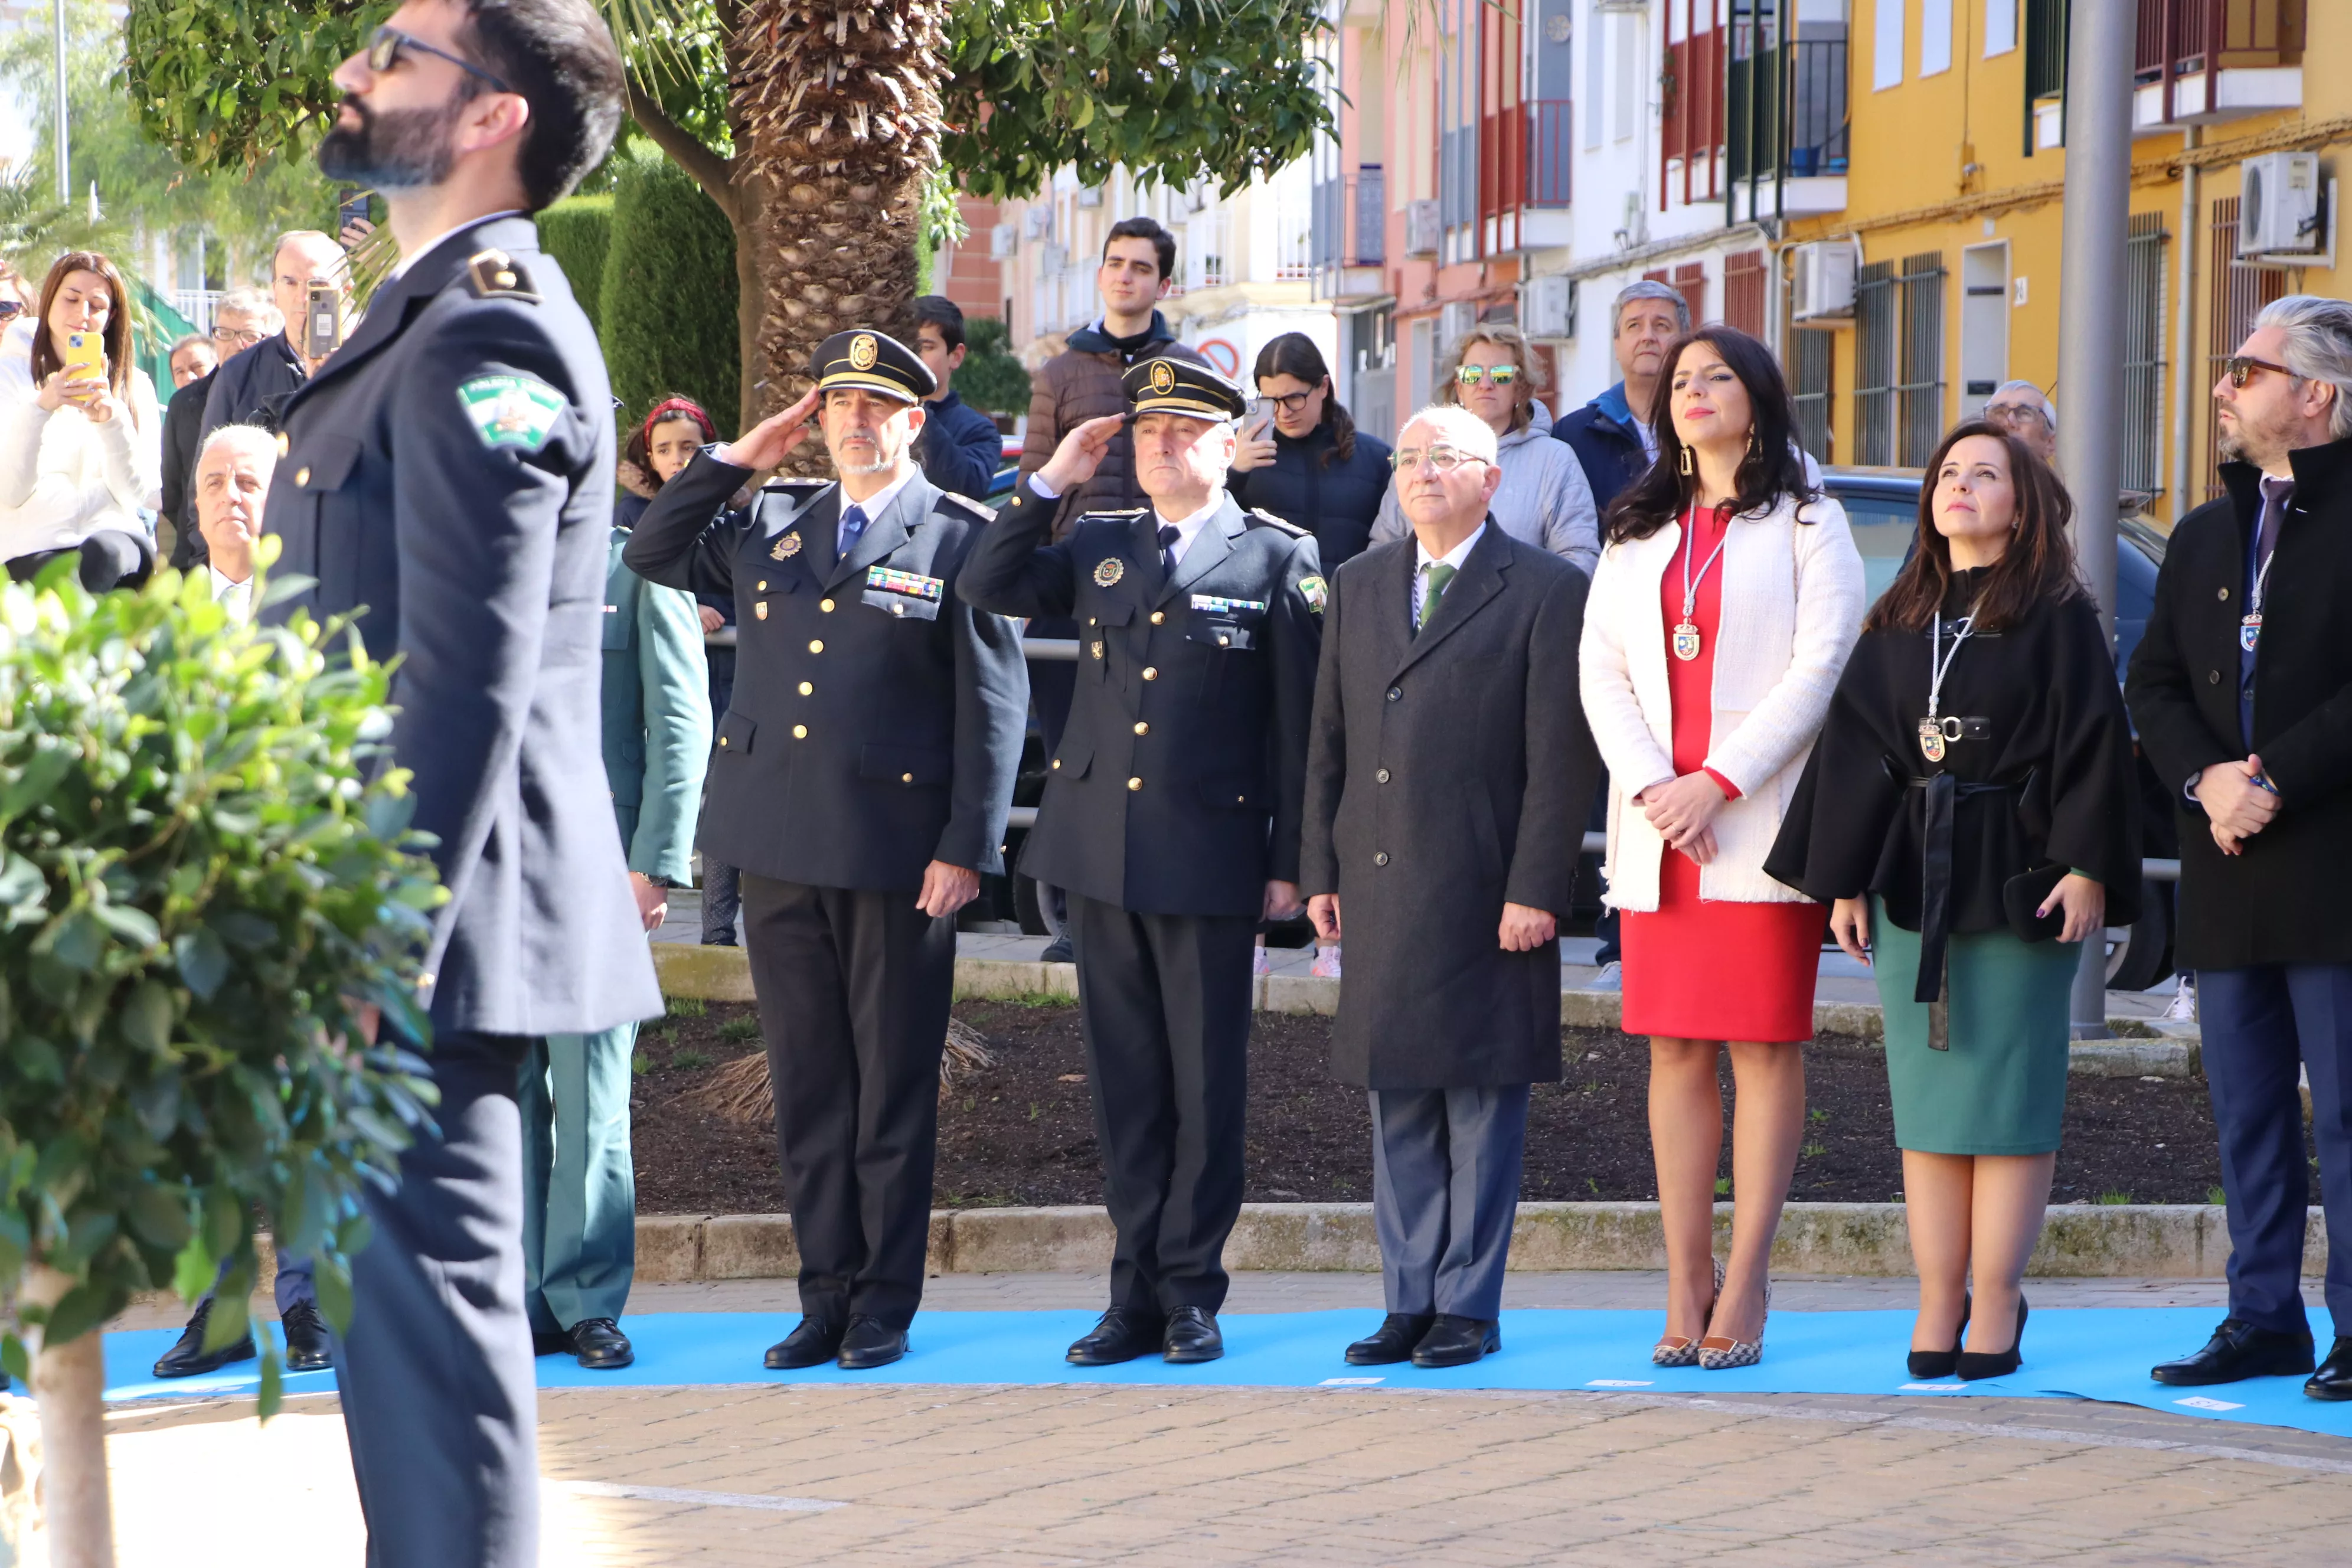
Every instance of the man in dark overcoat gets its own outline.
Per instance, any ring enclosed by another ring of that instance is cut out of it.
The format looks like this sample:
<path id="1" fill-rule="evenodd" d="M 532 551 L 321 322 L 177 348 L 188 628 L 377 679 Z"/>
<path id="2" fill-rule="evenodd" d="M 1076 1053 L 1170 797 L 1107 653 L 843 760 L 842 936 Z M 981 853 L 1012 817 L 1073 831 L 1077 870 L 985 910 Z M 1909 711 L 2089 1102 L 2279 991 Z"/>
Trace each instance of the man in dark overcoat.
<path id="1" fill-rule="evenodd" d="M 2352 861 L 2352 646 L 2340 619 L 2352 593 L 2352 303 L 2293 295 L 2268 305 L 2213 390 L 2226 496 L 2190 511 L 2171 534 L 2146 634 L 2131 665 L 2126 694 L 2146 753 L 2178 803 L 2181 862 L 2175 960 L 2198 974 L 2204 1069 L 2215 1112 L 2231 1239 L 2229 1312 L 2201 1351 L 2152 1369 L 2158 1383 L 2205 1385 L 2254 1376 L 2311 1373 L 2304 1392 L 2323 1399 L 2352 1399 L 2352 907 L 2344 881 Z M 2309 1191 L 2299 1079 L 2305 1070 L 2329 1247 L 2325 1292 L 2336 1338 L 2319 1367 L 2300 1288 Z"/>
<path id="2" fill-rule="evenodd" d="M 810 394 L 736 439 L 704 450 L 662 489 L 637 521 L 623 560 L 651 583 L 732 599 L 738 610 L 738 669 L 710 768 L 698 841 L 707 859 L 739 868 L 746 948 L 769 1057 L 780 1158 L 800 1257 L 803 1323 L 765 1354 L 767 1367 L 787 1371 L 833 1360 L 848 1371 L 883 1366 L 902 1357 L 922 1292 L 935 1162 L 939 1076 L 952 995 L 956 915 L 1001 863 L 1028 690 L 1019 629 L 955 592 L 956 573 L 992 514 L 980 503 L 936 489 L 913 454 L 935 379 L 910 348 L 873 329 L 836 332 L 818 347 Z M 729 497 L 798 447 L 813 426 L 821 431 L 839 479 L 769 483 L 748 508 L 729 509 Z"/>
<path id="3" fill-rule="evenodd" d="M 1228 1287 L 1221 1253 L 1242 1204 L 1244 1092 L 1255 924 L 1297 913 L 1298 819 L 1324 588 L 1312 534 L 1265 514 L 1244 512 L 1223 489 L 1245 400 L 1238 386 L 1204 364 L 1154 358 L 1126 372 L 1135 459 L 1150 508 L 1082 513 L 1062 544 L 1045 542 L 1058 500 L 1087 481 L 1127 422 L 1115 415 L 1081 423 L 1021 485 L 966 562 L 959 587 L 975 604 L 1014 616 L 1075 617 L 1082 643 L 1075 700 L 1021 863 L 1042 884 L 1068 889 L 1084 1037 L 1108 1206 L 1117 1230 L 1109 1310 L 1067 1353 L 1075 1364 L 1108 1364 L 1155 1352 L 1176 1363 L 1215 1360 L 1223 1346 L 1214 1318 Z"/>
<path id="4" fill-rule="evenodd" d="M 1531 1083 L 1561 1076 L 1559 920 L 1569 910 L 1581 832 L 1601 767 L 1579 700 L 1577 659 L 1588 578 L 1569 562 L 1510 539 L 1486 513 L 1500 479 L 1494 432 L 1466 410 L 1444 406 L 1417 416 L 1399 437 L 1396 485 L 1414 537 L 1374 548 L 1339 569 L 1332 584 L 1310 737 L 1301 875 L 1319 940 L 1346 942 L 1348 959 L 1330 1058 L 1334 1077 L 1368 1090 L 1373 1129 L 1375 1209 L 1388 1315 L 1378 1331 L 1347 1350 L 1352 1364 L 1465 1365 L 1499 1349 L 1499 1302 L 1519 1182 Z"/>

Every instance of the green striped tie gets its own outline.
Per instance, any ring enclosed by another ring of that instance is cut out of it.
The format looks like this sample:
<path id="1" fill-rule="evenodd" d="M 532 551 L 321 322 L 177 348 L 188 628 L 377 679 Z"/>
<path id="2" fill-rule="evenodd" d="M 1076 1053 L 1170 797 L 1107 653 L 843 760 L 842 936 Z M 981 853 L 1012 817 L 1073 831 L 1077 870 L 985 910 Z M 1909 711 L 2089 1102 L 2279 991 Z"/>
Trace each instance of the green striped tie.
<path id="1" fill-rule="evenodd" d="M 1425 585 L 1420 616 L 1415 627 L 1416 634 L 1435 614 L 1444 591 L 1457 573 L 1457 567 L 1441 563 L 1426 564 L 1423 569 Z"/>

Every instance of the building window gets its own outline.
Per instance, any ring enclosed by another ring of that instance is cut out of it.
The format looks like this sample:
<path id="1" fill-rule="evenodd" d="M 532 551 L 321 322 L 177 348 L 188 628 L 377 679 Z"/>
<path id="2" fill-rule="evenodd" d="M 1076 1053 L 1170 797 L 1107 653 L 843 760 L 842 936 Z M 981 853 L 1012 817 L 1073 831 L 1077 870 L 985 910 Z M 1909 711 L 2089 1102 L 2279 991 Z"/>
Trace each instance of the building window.
<path id="1" fill-rule="evenodd" d="M 2253 321 L 2263 307 L 2285 294 L 2284 271 L 2242 265 L 2235 259 L 2241 211 L 2239 197 L 2219 199 L 2212 204 L 2208 384 L 2220 379 L 2224 363 L 2252 331 Z M 2205 500 L 2218 500 L 2225 493 L 2219 479 L 2218 425 L 2209 408 Z"/>
<path id="2" fill-rule="evenodd" d="M 1873 62 L 1873 88 L 1881 90 L 1899 86 L 1903 79 L 1904 38 L 1906 0 L 1876 0 L 1874 21 Z"/>
<path id="3" fill-rule="evenodd" d="M 1661 80 L 1660 209 L 1664 211 L 1675 195 L 1675 174 L 1679 172 L 1679 199 L 1685 205 L 1721 199 L 1725 142 L 1727 28 L 1719 25 L 1714 0 L 1667 0 L 1668 39 Z"/>
<path id="4" fill-rule="evenodd" d="M 1855 462 L 1867 466 L 1889 465 L 1895 460 L 1895 394 L 1899 288 L 1895 263 L 1882 260 L 1864 266 L 1856 282 Z"/>
<path id="5" fill-rule="evenodd" d="M 2154 494 L 2163 491 L 2163 445 L 2165 289 L 2164 247 L 2168 237 L 2160 213 L 2132 215 L 2126 244 L 2122 450 L 2119 480 L 2122 489 Z"/>
<path id="6" fill-rule="evenodd" d="M 2018 35 L 2018 0 L 1987 0 L 1984 14 L 1984 57 L 1990 58 L 2005 54 L 2016 48 Z"/>
<path id="7" fill-rule="evenodd" d="M 1822 464 L 1831 461 L 1831 419 L 1834 332 L 1817 329 L 1795 329 L 1790 335 L 1797 441 L 1803 449 Z"/>
<path id="8" fill-rule="evenodd" d="M 1943 73 L 1951 68 L 1953 54 L 1953 0 L 1921 0 L 1921 25 L 1918 75 L 1923 78 Z"/>
<path id="9" fill-rule="evenodd" d="M 1766 253 L 1759 248 L 1726 255 L 1724 265 L 1724 321 L 1729 325 L 1761 340 L 1766 333 Z"/>
<path id="10" fill-rule="evenodd" d="M 2025 36 L 2023 126 L 2023 155 L 2033 156 L 2038 145 L 2057 145 L 2063 143 L 2063 123 L 2070 0 L 2020 0 L 2024 8 Z M 2053 105 L 2059 121 L 2054 140 L 2045 140 L 2037 122 L 2037 109 Z"/>
<path id="11" fill-rule="evenodd" d="M 1944 428 L 1944 283 L 1946 273 L 1941 252 L 1928 252 L 1904 258 L 1901 279 L 1903 320 L 1900 382 L 1897 386 L 1900 446 L 1896 461 L 1904 467 L 1924 468 L 1931 458 Z"/>

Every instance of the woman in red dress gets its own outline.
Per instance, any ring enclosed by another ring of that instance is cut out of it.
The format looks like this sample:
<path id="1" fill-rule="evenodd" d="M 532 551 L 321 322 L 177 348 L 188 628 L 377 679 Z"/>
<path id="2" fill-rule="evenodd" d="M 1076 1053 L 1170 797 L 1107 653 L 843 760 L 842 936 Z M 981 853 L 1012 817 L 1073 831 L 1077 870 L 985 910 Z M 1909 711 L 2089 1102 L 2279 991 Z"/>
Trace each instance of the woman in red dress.
<path id="1" fill-rule="evenodd" d="M 1622 911 L 1623 1029 L 1652 1037 L 1650 1116 L 1669 1268 L 1666 1331 L 1653 1356 L 1660 1365 L 1740 1366 L 1759 1359 L 1767 1313 L 1769 1256 L 1804 1126 L 1802 1042 L 1809 1039 L 1825 910 L 1762 870 L 1859 627 L 1864 570 L 1839 503 L 1813 494 L 1797 447 L 1785 385 L 1769 350 L 1748 335 L 1717 324 L 1689 333 L 1668 351 L 1658 410 L 1659 460 L 1613 504 L 1588 603 L 1580 664 L 1586 714 L 1610 771 L 1608 901 Z M 1713 1268 L 1713 1204 L 1724 1131 L 1717 1063 L 1727 1048 L 1735 1079 L 1732 1247 L 1724 1266 Z"/>

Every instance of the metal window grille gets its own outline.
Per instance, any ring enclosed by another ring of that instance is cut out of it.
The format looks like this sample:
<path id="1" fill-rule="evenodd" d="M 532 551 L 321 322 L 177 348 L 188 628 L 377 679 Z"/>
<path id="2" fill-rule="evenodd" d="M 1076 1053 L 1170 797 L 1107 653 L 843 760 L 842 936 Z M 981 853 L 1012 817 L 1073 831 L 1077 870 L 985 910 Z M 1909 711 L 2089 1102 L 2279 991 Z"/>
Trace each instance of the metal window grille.
<path id="1" fill-rule="evenodd" d="M 2034 110 L 2037 101 L 2055 98 L 2061 100 L 2062 134 L 2071 0 L 2024 0 L 2024 33 L 2023 154 L 2031 158 L 2035 153 Z"/>
<path id="2" fill-rule="evenodd" d="M 1901 379 L 1896 387 L 1900 439 L 1896 461 L 1904 466 L 1924 468 L 1933 454 L 1944 427 L 1944 326 L 1943 294 L 1946 273 L 1941 252 L 1927 252 L 1903 259 L 1900 281 L 1902 299 Z"/>
<path id="3" fill-rule="evenodd" d="M 1856 462 L 1871 466 L 1891 464 L 1895 459 L 1895 393 L 1899 286 L 1894 262 L 1883 261 L 1864 265 L 1857 277 L 1855 311 L 1857 335 L 1855 363 Z"/>
<path id="4" fill-rule="evenodd" d="M 1793 382 L 1792 401 L 1796 416 L 1796 435 L 1801 447 L 1820 463 L 1831 461 L 1831 416 L 1832 387 L 1834 332 L 1815 329 L 1796 329 L 1790 334 Z"/>
<path id="5" fill-rule="evenodd" d="M 2126 242 L 2124 383 L 2124 414 L 2120 478 L 2121 488 L 2154 494 L 2163 489 L 2163 414 L 2165 290 L 2164 246 L 2168 237 L 2160 213 L 2133 215 Z"/>
<path id="6" fill-rule="evenodd" d="M 1683 295 L 1694 323 L 1709 321 L 1706 310 L 1706 280 L 1704 262 L 1692 261 L 1676 265 L 1670 284 Z"/>
<path id="7" fill-rule="evenodd" d="M 2208 384 L 2220 379 L 2223 363 L 2252 330 L 2252 321 L 2263 307 L 2285 294 L 2285 274 L 2279 270 L 2241 265 L 2235 258 L 2241 212 L 2239 197 L 2217 199 L 2212 205 Z M 2225 493 L 2219 479 L 2218 424 L 2209 410 L 2205 500 L 2217 500 Z"/>
<path id="8" fill-rule="evenodd" d="M 1732 327 L 1761 340 L 1766 329 L 1766 254 L 1761 248 L 1726 255 L 1724 266 L 1724 321 Z"/>

